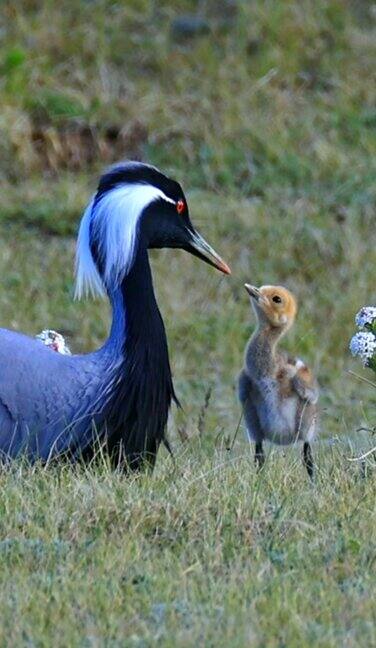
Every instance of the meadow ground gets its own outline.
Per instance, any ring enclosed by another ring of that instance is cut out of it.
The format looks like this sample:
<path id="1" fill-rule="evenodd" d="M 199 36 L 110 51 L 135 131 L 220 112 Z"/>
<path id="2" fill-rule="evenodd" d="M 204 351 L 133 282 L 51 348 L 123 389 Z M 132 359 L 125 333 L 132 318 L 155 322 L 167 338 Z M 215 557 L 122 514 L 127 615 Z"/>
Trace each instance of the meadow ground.
<path id="1" fill-rule="evenodd" d="M 0 474 L 0 645 L 103 645 L 314 646 L 368 646 L 376 644 L 376 557 L 375 464 L 370 460 L 363 475 L 359 464 L 348 460 L 376 444 L 374 436 L 356 429 L 375 426 L 376 390 L 348 374 L 348 368 L 370 378 L 349 356 L 348 342 L 354 330 L 354 314 L 364 304 L 375 302 L 375 161 L 374 4 L 341 1 L 295 2 L 112 2 L 104 0 L 61 2 L 22 0 L 3 3 L 0 30 L 1 103 L 0 300 L 1 325 L 34 334 L 47 326 L 62 331 L 76 353 L 97 347 L 107 334 L 109 313 L 101 302 L 72 302 L 74 237 L 81 212 L 105 163 L 124 157 L 138 157 L 155 163 L 179 179 L 186 190 L 193 222 L 233 269 L 228 279 L 182 252 L 168 250 L 152 254 L 156 292 L 167 329 L 175 384 L 184 412 L 172 412 L 169 430 L 177 464 L 162 450 L 154 475 L 128 479 L 109 470 L 105 459 L 89 469 L 13 466 Z M 319 472 L 313 485 L 307 481 L 296 449 L 270 450 L 265 470 L 257 476 L 246 441 L 235 394 L 236 377 L 253 323 L 243 283 L 284 283 L 297 294 L 300 305 L 298 321 L 286 340 L 286 348 L 304 357 L 317 372 L 321 386 L 321 440 L 315 447 Z"/>

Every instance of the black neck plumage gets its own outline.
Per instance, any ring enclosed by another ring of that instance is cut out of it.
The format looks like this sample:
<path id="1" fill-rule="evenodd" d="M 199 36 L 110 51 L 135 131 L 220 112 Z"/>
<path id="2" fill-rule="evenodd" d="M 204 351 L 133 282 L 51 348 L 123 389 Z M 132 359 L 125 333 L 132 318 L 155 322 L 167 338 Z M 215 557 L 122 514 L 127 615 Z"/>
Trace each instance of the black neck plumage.
<path id="1" fill-rule="evenodd" d="M 110 296 L 113 312 L 113 322 L 108 345 L 121 359 L 114 378 L 114 389 L 107 415 L 108 435 L 108 448 L 114 463 L 126 463 L 133 468 L 137 468 L 146 460 L 153 465 L 160 442 L 164 439 L 166 425 L 171 400 L 175 398 L 169 361 L 166 336 L 163 321 L 156 302 L 147 250 L 140 247 L 130 271 L 121 284 Z"/>

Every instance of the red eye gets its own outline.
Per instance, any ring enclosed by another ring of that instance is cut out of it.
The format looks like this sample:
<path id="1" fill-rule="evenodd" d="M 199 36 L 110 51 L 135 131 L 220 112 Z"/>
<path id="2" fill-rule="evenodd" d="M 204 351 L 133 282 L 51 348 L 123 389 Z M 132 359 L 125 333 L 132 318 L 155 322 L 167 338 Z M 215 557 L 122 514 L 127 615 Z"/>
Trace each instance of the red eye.
<path id="1" fill-rule="evenodd" d="M 177 212 L 179 215 L 183 213 L 185 209 L 185 205 L 184 201 L 180 199 L 180 200 L 177 201 L 176 206 Z"/>

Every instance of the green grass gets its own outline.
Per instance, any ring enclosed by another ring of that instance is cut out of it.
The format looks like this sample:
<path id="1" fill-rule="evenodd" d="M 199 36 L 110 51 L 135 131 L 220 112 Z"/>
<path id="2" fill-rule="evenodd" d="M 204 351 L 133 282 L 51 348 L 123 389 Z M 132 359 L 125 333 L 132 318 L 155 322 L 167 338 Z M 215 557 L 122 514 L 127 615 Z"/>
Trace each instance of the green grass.
<path id="1" fill-rule="evenodd" d="M 168 459 L 160 461 L 154 476 L 127 479 L 108 470 L 105 463 L 85 472 L 64 467 L 57 470 L 14 468 L 1 474 L 0 529 L 1 645 L 76 646 L 188 646 L 195 645 L 216 646 L 369 646 L 375 644 L 375 533 L 374 478 L 361 479 L 358 470 L 348 462 L 350 448 L 323 446 L 319 453 L 319 474 L 314 485 L 309 483 L 295 453 L 272 453 L 262 474 L 256 475 L 248 452 L 232 455 L 222 449 L 207 453 L 198 442 L 179 454 L 175 468 Z"/>
<path id="2" fill-rule="evenodd" d="M 176 456 L 176 467 L 162 450 L 154 475 L 130 480 L 108 470 L 105 464 L 77 470 L 67 466 L 46 470 L 16 465 L 0 473 L 1 645 L 151 646 L 155 645 L 256 646 L 367 646 L 375 644 L 375 468 L 371 458 L 364 479 L 359 464 L 348 460 L 375 445 L 375 438 L 356 429 L 375 426 L 376 392 L 347 373 L 349 368 L 371 379 L 349 355 L 348 342 L 354 330 L 354 314 L 364 304 L 375 303 L 375 182 L 374 9 L 372 3 L 343 1 L 285 2 L 221 2 L 140 2 L 19 0 L 4 3 L 0 43 L 1 100 L 0 303 L 1 325 L 33 335 L 48 326 L 63 332 L 76 353 L 96 348 L 108 334 L 109 314 L 102 302 L 73 302 L 74 238 L 80 215 L 104 165 L 121 157 L 138 157 L 155 163 L 181 181 L 186 190 L 194 224 L 233 268 L 227 279 L 183 252 L 167 250 L 152 254 L 155 285 L 167 329 L 175 386 L 185 411 L 170 413 L 169 434 Z M 264 472 L 256 476 L 242 423 L 230 450 L 241 416 L 234 391 L 245 344 L 254 324 L 243 282 L 285 284 L 299 297 L 299 317 L 284 345 L 310 362 L 321 384 L 321 441 L 315 448 L 319 471 L 314 485 L 307 481 L 296 449 L 271 449 Z M 199 13 L 209 23 L 210 33 L 191 39 L 176 39 L 170 26 L 175 17 L 188 12 Z"/>

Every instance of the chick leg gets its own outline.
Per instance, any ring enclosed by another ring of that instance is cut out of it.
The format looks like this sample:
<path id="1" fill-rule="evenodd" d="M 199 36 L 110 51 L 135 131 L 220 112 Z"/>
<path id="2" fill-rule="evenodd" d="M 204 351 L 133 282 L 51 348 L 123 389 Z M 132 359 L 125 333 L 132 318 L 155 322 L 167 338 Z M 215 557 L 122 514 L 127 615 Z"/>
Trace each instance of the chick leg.
<path id="1" fill-rule="evenodd" d="M 257 466 L 257 467 L 259 471 L 262 467 L 265 461 L 265 459 L 262 442 L 256 442 L 255 447 L 255 462 Z"/>
<path id="2" fill-rule="evenodd" d="M 308 474 L 311 479 L 313 478 L 314 468 L 314 464 L 311 447 L 309 443 L 310 442 L 304 442 L 303 449 L 303 462 L 307 470 Z"/>

